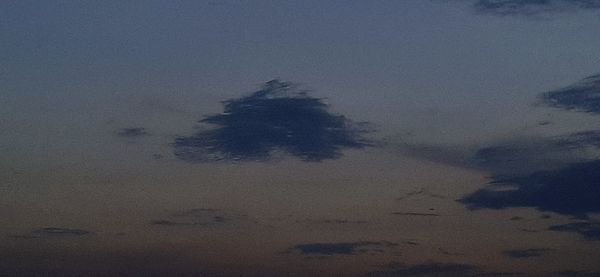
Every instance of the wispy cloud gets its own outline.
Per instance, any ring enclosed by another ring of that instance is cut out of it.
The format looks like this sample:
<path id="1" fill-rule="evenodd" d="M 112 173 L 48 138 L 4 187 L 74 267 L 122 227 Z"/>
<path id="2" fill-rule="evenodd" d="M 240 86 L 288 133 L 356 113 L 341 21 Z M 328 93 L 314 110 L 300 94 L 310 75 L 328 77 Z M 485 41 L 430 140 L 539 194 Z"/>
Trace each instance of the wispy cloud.
<path id="1" fill-rule="evenodd" d="M 145 136 L 149 135 L 145 128 L 139 127 L 132 127 L 128 128 L 124 128 L 120 129 L 117 133 L 118 136 L 130 138 Z"/>
<path id="2" fill-rule="evenodd" d="M 361 124 L 354 123 L 342 115 L 334 114 L 328 111 L 328 106 L 320 99 L 309 96 L 306 91 L 297 90 L 290 83 L 274 80 L 266 83 L 262 89 L 244 97 L 223 101 L 224 113 L 207 116 L 199 122 L 210 124 L 213 128 L 201 131 L 191 136 L 181 136 L 174 141 L 175 155 L 183 160 L 191 162 L 209 162 L 222 160 L 263 161 L 270 159 L 275 151 L 282 151 L 297 157 L 304 161 L 316 162 L 340 157 L 343 148 L 361 148 L 371 145 L 360 136 L 368 130 Z"/>
<path id="3" fill-rule="evenodd" d="M 445 263 L 429 262 L 427 263 L 412 265 L 406 265 L 399 263 L 394 263 L 383 266 L 381 270 L 368 273 L 367 276 L 403 276 L 407 277 L 430 276 L 450 277 L 455 276 L 467 277 L 474 276 L 512 276 L 521 275 L 520 273 L 496 272 L 487 272 L 477 266 L 467 264 L 455 263 Z"/>
<path id="4" fill-rule="evenodd" d="M 541 104 L 557 108 L 596 114 L 600 114 L 600 74 L 590 76 L 583 79 L 576 83 L 563 88 L 546 92 L 540 96 Z M 600 1 L 596 1 L 598 2 L 600 7 Z"/>
<path id="5" fill-rule="evenodd" d="M 352 255 L 377 252 L 383 252 L 388 248 L 398 247 L 398 244 L 385 241 L 379 241 L 375 242 L 371 241 L 361 241 L 357 242 L 327 243 L 318 243 L 302 244 L 296 245 L 286 251 L 286 253 L 298 253 L 304 255 L 323 255 L 327 256 L 338 255 Z"/>
<path id="6" fill-rule="evenodd" d="M 509 15 L 535 15 L 545 13 L 553 13 L 586 10 L 596 10 L 600 9 L 600 1 L 596 0 L 476 0 L 473 5 L 476 10 L 481 13 L 506 16 Z"/>
<path id="7" fill-rule="evenodd" d="M 600 222 L 592 222 L 586 221 L 588 222 L 576 222 L 560 225 L 554 225 L 549 227 L 548 230 L 562 232 L 571 232 L 576 233 L 582 236 L 588 240 L 600 240 Z"/>
<path id="8" fill-rule="evenodd" d="M 530 248 L 528 249 L 515 249 L 503 251 L 503 254 L 508 257 L 513 258 L 524 258 L 539 257 L 546 253 L 550 251 L 552 251 L 552 249 L 546 248 Z"/>
<path id="9" fill-rule="evenodd" d="M 167 219 L 159 219 L 150 221 L 150 225 L 167 226 L 212 226 L 229 223 L 244 221 L 248 221 L 249 219 L 247 215 L 228 212 L 216 209 L 202 208 L 195 208 L 197 209 L 192 209 L 174 213 L 170 215 Z"/>

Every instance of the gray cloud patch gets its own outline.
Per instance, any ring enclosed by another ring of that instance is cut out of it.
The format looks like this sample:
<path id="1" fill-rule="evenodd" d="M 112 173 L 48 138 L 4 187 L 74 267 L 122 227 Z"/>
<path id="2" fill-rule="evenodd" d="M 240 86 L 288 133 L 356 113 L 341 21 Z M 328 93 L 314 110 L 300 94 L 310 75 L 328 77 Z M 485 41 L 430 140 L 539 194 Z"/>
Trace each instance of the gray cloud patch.
<path id="1" fill-rule="evenodd" d="M 374 242 L 370 241 L 360 241 L 358 242 L 328 243 L 318 243 L 302 244 L 296 245 L 286 251 L 286 253 L 291 253 L 295 252 L 304 255 L 323 255 L 327 256 L 338 255 L 352 255 L 368 253 L 373 253 L 384 252 L 387 248 L 399 246 L 398 244 L 385 241 Z"/>
<path id="2" fill-rule="evenodd" d="M 569 110 L 591 113 L 596 114 L 600 114 L 600 74 L 590 76 L 572 85 L 556 90 L 543 93 L 540 97 L 542 104 L 552 107 Z M 600 1 L 593 1 L 597 3 L 598 7 L 600 7 Z"/>
<path id="3" fill-rule="evenodd" d="M 548 252 L 552 250 L 548 248 L 530 248 L 528 249 L 515 249 L 503 251 L 503 254 L 508 257 L 513 258 L 524 258 L 539 257 Z"/>
<path id="4" fill-rule="evenodd" d="M 354 123 L 345 117 L 328 111 L 328 106 L 321 99 L 308 96 L 307 91 L 298 91 L 289 83 L 274 80 L 266 83 L 262 89 L 244 97 L 223 101 L 224 113 L 207 116 L 199 122 L 212 125 L 213 128 L 201 131 L 191 136 L 181 136 L 174 141 L 175 155 L 183 160 L 191 162 L 209 162 L 222 160 L 265 161 L 271 158 L 274 151 L 282 151 L 297 157 L 304 161 L 314 162 L 338 158 L 342 155 L 341 150 L 347 148 L 361 148 L 371 145 L 360 136 L 369 130 L 362 124 Z"/>
<path id="5" fill-rule="evenodd" d="M 600 240 L 600 222 L 574 222 L 570 223 L 561 225 L 554 225 L 549 227 L 548 230 L 552 231 L 565 232 L 569 232 L 576 233 L 582 236 L 588 240 Z"/>
<path id="6" fill-rule="evenodd" d="M 596 0 L 476 0 L 473 5 L 476 10 L 481 13 L 488 14 L 505 16 L 508 15 L 535 15 L 545 13 L 551 13 L 586 10 L 596 10 L 600 9 L 600 1 Z"/>

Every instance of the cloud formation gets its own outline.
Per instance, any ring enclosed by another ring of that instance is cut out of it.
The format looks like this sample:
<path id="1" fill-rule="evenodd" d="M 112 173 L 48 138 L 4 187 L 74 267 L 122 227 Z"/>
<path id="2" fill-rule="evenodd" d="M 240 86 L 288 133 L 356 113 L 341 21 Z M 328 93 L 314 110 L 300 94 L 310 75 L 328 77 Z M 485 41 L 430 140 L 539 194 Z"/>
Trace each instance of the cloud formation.
<path id="1" fill-rule="evenodd" d="M 476 10 L 481 13 L 504 16 L 509 15 L 535 15 L 545 13 L 551 13 L 586 10 L 596 10 L 600 9 L 600 1 L 596 0 L 476 0 L 473 5 Z"/>
<path id="2" fill-rule="evenodd" d="M 600 74 L 587 77 L 578 82 L 567 87 L 543 93 L 540 97 L 542 104 L 552 107 L 563 109 L 596 114 L 600 114 Z M 600 6 L 600 1 L 594 1 L 599 8 Z"/>
<path id="3" fill-rule="evenodd" d="M 391 242 L 383 241 L 376 242 L 370 241 L 360 241 L 358 242 L 328 243 L 318 243 L 302 244 L 296 245 L 289 249 L 288 249 L 287 253 L 295 252 L 304 255 L 322 255 L 326 256 L 339 255 L 352 255 L 377 252 L 384 252 L 386 248 L 395 247 L 399 245 Z"/>
<path id="4" fill-rule="evenodd" d="M 225 212 L 217 209 L 201 208 L 197 208 L 171 214 L 169 219 L 161 219 L 153 220 L 149 223 L 152 225 L 169 226 L 212 226 L 229 222 L 246 220 L 249 218 L 245 215 L 239 215 Z"/>
<path id="5" fill-rule="evenodd" d="M 44 235 L 68 236 L 80 236 L 90 234 L 91 232 L 86 230 L 80 229 L 63 228 L 51 227 L 47 227 L 45 228 L 39 229 L 34 231 L 34 233 Z"/>
<path id="6" fill-rule="evenodd" d="M 124 128 L 120 129 L 117 133 L 118 136 L 130 138 L 139 137 L 148 135 L 148 133 L 145 128 L 139 127 L 132 127 L 130 128 Z"/>
<path id="7" fill-rule="evenodd" d="M 476 266 L 467 264 L 453 263 L 444 263 L 431 262 L 409 266 L 398 263 L 394 263 L 387 265 L 381 270 L 368 273 L 367 276 L 377 277 L 390 276 L 419 277 L 419 276 L 436 277 L 436 276 L 443 277 L 460 277 L 483 276 L 509 276 L 522 275 L 519 273 L 503 273 L 487 272 Z"/>
<path id="8" fill-rule="evenodd" d="M 516 249 L 503 251 L 503 254 L 508 257 L 513 258 L 524 258 L 539 257 L 546 253 L 547 252 L 552 250 L 548 248 L 530 248 L 528 249 Z"/>
<path id="9" fill-rule="evenodd" d="M 588 240 L 600 240 L 600 223 L 596 222 L 575 222 L 561 225 L 554 225 L 549 227 L 548 230 L 552 231 L 565 232 L 571 232 L 576 233 L 582 236 Z"/>
<path id="10" fill-rule="evenodd" d="M 328 112 L 328 106 L 321 99 L 308 96 L 307 91 L 298 91 L 290 83 L 273 80 L 266 83 L 262 89 L 244 97 L 223 101 L 224 113 L 207 116 L 199 122 L 213 125 L 211 129 L 203 130 L 191 136 L 178 137 L 174 143 L 175 155 L 183 160 L 191 162 L 209 162 L 222 160 L 263 161 L 270 159 L 275 151 L 282 151 L 309 162 L 316 162 L 328 159 L 335 159 L 341 156 L 341 150 L 347 148 L 361 148 L 371 145 L 360 136 L 367 131 L 364 125 L 355 123 L 343 116 Z"/>
<path id="11" fill-rule="evenodd" d="M 596 161 L 574 164 L 562 169 L 536 172 L 528 176 L 511 178 L 493 177 L 494 181 L 487 188 L 481 189 L 458 200 L 472 209 L 488 208 L 493 209 L 501 209 L 511 207 L 533 207 L 543 211 L 549 211 L 574 216 L 580 218 L 587 218 L 589 213 L 595 213 L 600 212 L 600 167 L 600 160 Z"/>

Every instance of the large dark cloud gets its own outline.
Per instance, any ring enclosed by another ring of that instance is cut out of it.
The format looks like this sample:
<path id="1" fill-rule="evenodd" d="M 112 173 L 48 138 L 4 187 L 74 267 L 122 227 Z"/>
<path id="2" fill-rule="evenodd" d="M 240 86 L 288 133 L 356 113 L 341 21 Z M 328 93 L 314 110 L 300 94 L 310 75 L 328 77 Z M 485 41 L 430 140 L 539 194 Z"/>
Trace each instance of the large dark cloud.
<path id="1" fill-rule="evenodd" d="M 540 96 L 543 104 L 553 107 L 564 109 L 596 114 L 600 114 L 600 74 L 590 76 L 576 83 L 561 89 L 550 91 L 545 93 Z M 600 7 L 600 1 L 594 1 L 598 7 Z"/>
<path id="2" fill-rule="evenodd" d="M 327 256 L 338 255 L 353 255 L 365 253 L 380 252 L 384 252 L 387 248 L 399 246 L 398 244 L 385 241 L 379 241 L 375 242 L 371 241 L 360 241 L 358 242 L 326 243 L 318 243 L 302 244 L 296 245 L 286 251 L 286 253 L 299 253 L 305 255 L 323 255 Z"/>
<path id="3" fill-rule="evenodd" d="M 174 143 L 176 157 L 191 162 L 206 162 L 222 160 L 268 160 L 276 150 L 284 151 L 305 161 L 317 161 L 339 158 L 343 148 L 362 148 L 370 144 L 360 136 L 367 130 L 343 116 L 331 113 L 322 99 L 310 97 L 305 91 L 298 91 L 289 83 L 274 80 L 266 83 L 262 89 L 248 96 L 224 101 L 224 113 L 207 116 L 199 122 L 210 124 L 213 128 L 201 131 L 191 136 L 177 138 Z"/>
<path id="4" fill-rule="evenodd" d="M 574 222 L 570 223 L 561 225 L 554 225 L 549 227 L 548 230 L 562 232 L 571 232 L 576 233 L 582 236 L 588 240 L 600 240 L 600 223 L 596 222 Z"/>
<path id="5" fill-rule="evenodd" d="M 507 178 L 495 178 L 488 188 L 481 189 L 459 200 L 472 209 L 488 208 L 493 209 L 500 209 L 512 207 L 533 207 L 543 211 L 548 211 L 585 218 L 591 213 L 600 212 L 600 164 L 600 160 L 575 164 L 558 170 L 540 171 L 523 177 Z"/>
<path id="6" fill-rule="evenodd" d="M 600 9 L 600 1 L 596 0 L 476 0 L 473 5 L 476 10 L 481 13 L 497 15 L 534 15 L 544 13 L 551 13 L 582 10 L 595 10 Z"/>

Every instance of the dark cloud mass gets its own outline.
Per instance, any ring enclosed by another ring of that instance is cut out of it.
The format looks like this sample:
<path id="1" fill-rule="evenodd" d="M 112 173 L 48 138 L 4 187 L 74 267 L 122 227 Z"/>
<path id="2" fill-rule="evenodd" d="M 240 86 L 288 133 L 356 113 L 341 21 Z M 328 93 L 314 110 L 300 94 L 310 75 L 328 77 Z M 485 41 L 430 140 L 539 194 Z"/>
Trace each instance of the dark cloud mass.
<path id="1" fill-rule="evenodd" d="M 191 136 L 177 138 L 174 143 L 175 155 L 181 159 L 191 162 L 208 162 L 222 160 L 245 160 L 264 161 L 270 159 L 274 151 L 281 150 L 299 158 L 304 161 L 317 161 L 339 158 L 343 148 L 361 148 L 371 145 L 360 136 L 367 131 L 363 124 L 354 123 L 343 116 L 330 113 L 327 106 L 321 99 L 308 96 L 305 91 L 298 91 L 289 83 L 274 80 L 266 83 L 262 89 L 245 97 L 223 101 L 224 113 L 207 116 L 199 122 L 211 124 L 214 128 L 201 131 Z"/>
<path id="2" fill-rule="evenodd" d="M 366 241 L 360 241 L 358 242 L 330 243 L 322 243 L 300 244 L 295 246 L 288 250 L 288 252 L 297 252 L 304 255 L 324 255 L 328 256 L 335 255 L 353 255 L 362 253 L 377 252 L 384 252 L 386 248 L 394 247 L 398 246 L 398 244 L 385 241 L 376 242 Z"/>
<path id="3" fill-rule="evenodd" d="M 539 257 L 546 253 L 546 252 L 551 251 L 551 249 L 545 248 L 531 248 L 529 249 L 519 249 L 507 250 L 503 252 L 504 255 L 511 258 L 524 258 Z"/>
<path id="4" fill-rule="evenodd" d="M 546 92 L 540 96 L 542 103 L 548 106 L 569 110 L 591 113 L 596 114 L 600 114 L 600 74 L 590 76 L 572 85 L 557 90 Z M 600 7 L 600 1 L 592 1 L 599 7 Z"/>
<path id="5" fill-rule="evenodd" d="M 487 14 L 500 15 L 532 15 L 544 13 L 551 13 L 582 10 L 595 10 L 600 9 L 600 1 L 596 0 L 477 0 L 474 4 L 475 9 L 479 12 Z"/>
<path id="6" fill-rule="evenodd" d="M 513 207 L 534 207 L 540 210 L 575 216 L 581 218 L 586 218 L 588 214 L 600 212 L 600 165 L 600 161 L 596 161 L 574 164 L 562 169 L 536 172 L 528 176 L 511 178 L 494 177 L 490 187 L 479 190 L 459 200 L 470 208 L 475 209 L 483 208 L 498 209 Z"/>
<path id="7" fill-rule="evenodd" d="M 573 222 L 575 223 L 570 223 L 562 225 L 554 225 L 549 227 L 548 230 L 562 232 L 571 232 L 576 233 L 582 236 L 588 240 L 600 240 L 600 223 L 596 222 Z"/>

